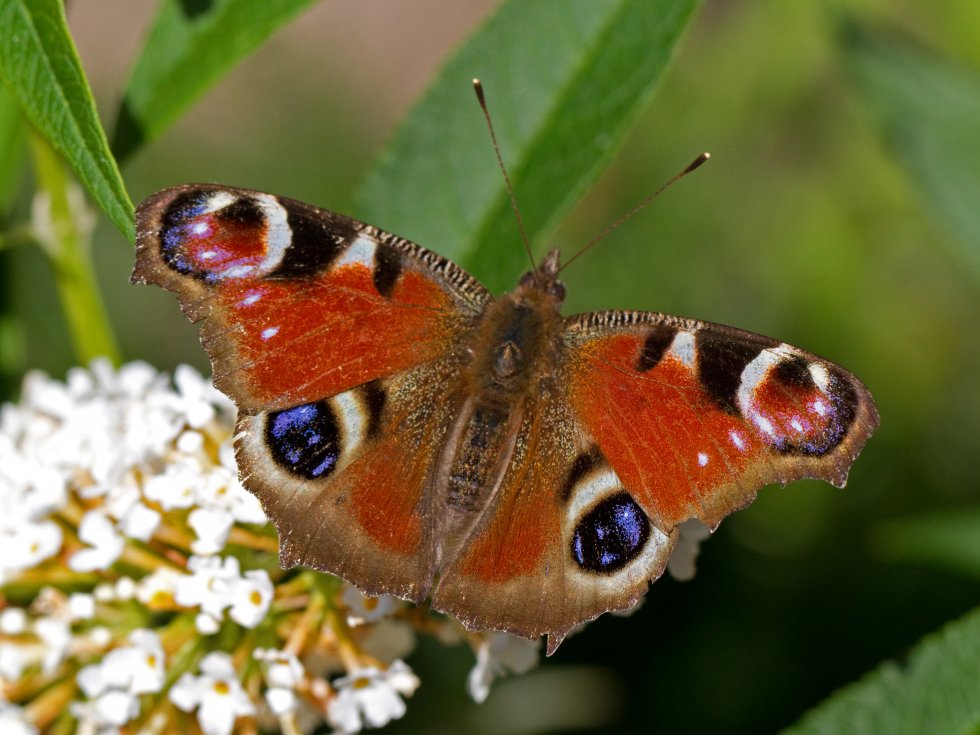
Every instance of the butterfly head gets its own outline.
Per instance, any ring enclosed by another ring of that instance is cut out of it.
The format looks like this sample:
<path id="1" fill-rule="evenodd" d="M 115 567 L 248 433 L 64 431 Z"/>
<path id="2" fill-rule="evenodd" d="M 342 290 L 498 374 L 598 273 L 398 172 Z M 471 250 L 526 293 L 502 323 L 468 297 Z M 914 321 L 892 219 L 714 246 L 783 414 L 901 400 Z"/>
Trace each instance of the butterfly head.
<path id="1" fill-rule="evenodd" d="M 556 278 L 561 269 L 560 260 L 560 250 L 552 249 L 543 259 L 537 268 L 524 274 L 518 283 L 522 290 L 531 290 L 540 294 L 544 294 L 552 298 L 559 304 L 565 299 L 565 285 Z"/>

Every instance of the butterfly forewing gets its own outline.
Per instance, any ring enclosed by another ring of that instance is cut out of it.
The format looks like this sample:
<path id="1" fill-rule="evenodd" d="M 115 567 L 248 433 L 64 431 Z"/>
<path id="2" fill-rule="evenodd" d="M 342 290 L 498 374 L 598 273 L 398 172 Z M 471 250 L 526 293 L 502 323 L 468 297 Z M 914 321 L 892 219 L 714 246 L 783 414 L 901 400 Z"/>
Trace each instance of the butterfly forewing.
<path id="1" fill-rule="evenodd" d="M 458 347 L 461 332 L 470 328 L 490 296 L 479 283 L 448 261 L 413 244 L 346 217 L 288 199 L 252 191 L 205 185 L 187 185 L 162 191 L 142 203 L 137 212 L 137 259 L 132 281 L 153 283 L 178 292 L 184 312 L 194 321 L 203 320 L 202 341 L 212 358 L 215 384 L 246 412 L 286 408 L 340 393 L 361 384 L 434 360 Z"/>
<path id="2" fill-rule="evenodd" d="M 725 326 L 659 314 L 636 312 L 609 312 L 570 317 L 565 337 L 568 346 L 564 367 L 570 402 L 602 454 L 659 528 L 670 529 L 690 518 L 697 518 L 713 528 L 727 515 L 749 503 L 763 484 L 815 477 L 842 487 L 851 464 L 879 421 L 868 391 L 856 377 L 833 363 L 776 340 Z"/>

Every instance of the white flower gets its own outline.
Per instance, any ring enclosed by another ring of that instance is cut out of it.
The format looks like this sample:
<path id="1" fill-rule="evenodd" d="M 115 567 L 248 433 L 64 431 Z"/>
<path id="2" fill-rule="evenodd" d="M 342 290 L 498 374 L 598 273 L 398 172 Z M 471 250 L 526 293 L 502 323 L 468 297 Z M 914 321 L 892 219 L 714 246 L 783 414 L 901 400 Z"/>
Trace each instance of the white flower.
<path id="1" fill-rule="evenodd" d="M 707 526 L 697 519 L 690 519 L 678 525 L 679 535 L 678 540 L 668 560 L 667 569 L 673 578 L 679 581 L 688 581 L 694 578 L 696 571 L 696 560 L 699 554 L 701 542 L 709 537 L 711 533 Z"/>
<path id="2" fill-rule="evenodd" d="M 136 583 L 132 577 L 122 576 L 115 583 L 113 591 L 113 595 L 116 600 L 125 601 L 131 600 L 135 596 L 137 587 Z"/>
<path id="3" fill-rule="evenodd" d="M 91 594 L 83 593 L 71 593 L 68 598 L 67 608 L 69 619 L 73 621 L 78 620 L 89 619 L 93 617 L 95 613 L 95 599 Z"/>
<path id="4" fill-rule="evenodd" d="M 75 552 L 68 561 L 69 566 L 73 571 L 86 572 L 106 569 L 114 563 L 122 553 L 125 542 L 112 523 L 103 513 L 96 511 L 89 511 L 83 517 L 78 530 L 79 539 L 91 546 Z"/>
<path id="5" fill-rule="evenodd" d="M 42 641 L 45 647 L 41 663 L 42 672 L 47 675 L 53 673 L 62 662 L 67 652 L 72 639 L 71 632 L 67 621 L 59 618 L 48 617 L 37 620 L 34 624 L 34 631 Z"/>
<path id="6" fill-rule="evenodd" d="M 98 695 L 93 701 L 72 708 L 72 712 L 81 722 L 100 732 L 112 727 L 118 728 L 135 718 L 139 713 L 139 703 L 137 698 L 131 694 L 122 690 L 114 689 L 109 689 Z M 78 678 L 79 685 L 84 692 L 83 679 Z M 84 669 L 78 673 L 80 677 Z"/>
<path id="7" fill-rule="evenodd" d="M 254 715 L 255 711 L 254 705 L 239 682 L 230 656 L 221 652 L 212 652 L 203 658 L 200 664 L 201 676 L 184 673 L 171 689 L 169 695 L 171 702 L 186 713 L 196 709 L 198 722 L 205 735 L 230 735 L 237 717 Z"/>
<path id="8" fill-rule="evenodd" d="M 196 540 L 192 542 L 191 547 L 195 554 L 204 555 L 216 554 L 224 549 L 228 535 L 234 522 L 232 515 L 223 509 L 217 508 L 197 507 L 189 514 L 188 523 L 197 536 Z"/>
<path id="9" fill-rule="evenodd" d="M 156 633 L 150 630 L 140 629 L 132 632 L 129 638 L 132 645 L 116 648 L 104 656 L 101 662 L 84 667 L 77 673 L 76 680 L 79 687 L 92 702 L 79 709 L 79 715 L 96 726 L 122 726 L 137 716 L 139 712 L 139 695 L 158 692 L 163 688 L 165 677 L 163 649 Z"/>
<path id="10" fill-rule="evenodd" d="M 246 572 L 232 587 L 232 600 L 228 614 L 231 619 L 246 628 L 254 628 L 263 620 L 267 613 L 274 593 L 274 588 L 268 573 L 264 570 L 252 570 Z"/>
<path id="11" fill-rule="evenodd" d="M 232 591 L 234 583 L 239 579 L 240 562 L 234 557 L 217 557 L 191 556 L 186 566 L 193 574 L 182 576 L 178 582 L 175 594 L 175 601 L 180 605 L 186 607 L 197 607 L 218 621 L 223 617 L 223 612 L 233 601 Z"/>
<path id="12" fill-rule="evenodd" d="M 376 622 L 394 612 L 403 605 L 402 601 L 391 595 L 382 595 L 375 597 L 365 595 L 353 585 L 345 582 L 342 599 L 349 609 L 349 624 L 359 624 Z"/>
<path id="13" fill-rule="evenodd" d="M 38 731 L 36 727 L 28 720 L 19 706 L 7 703 L 0 700 L 0 732 L 4 735 L 35 735 Z"/>
<path id="14" fill-rule="evenodd" d="M 421 683 L 404 661 L 396 660 L 384 671 L 370 666 L 335 681 L 336 696 L 329 702 L 327 711 L 328 719 L 341 733 L 354 733 L 360 731 L 364 725 L 377 728 L 403 716 L 407 708 L 401 696 L 411 696 Z"/>
<path id="15" fill-rule="evenodd" d="M 137 583 L 135 595 L 139 601 L 151 609 L 169 609 L 175 602 L 176 589 L 181 579 L 185 575 L 169 567 L 161 566 L 156 569 Z"/>
<path id="16" fill-rule="evenodd" d="M 148 499 L 159 503 L 164 510 L 171 510 L 188 508 L 194 505 L 196 497 L 195 487 L 202 481 L 202 468 L 196 461 L 178 457 L 167 464 L 162 473 L 152 475 L 144 481 L 143 490 L 143 495 Z"/>
<path id="17" fill-rule="evenodd" d="M 239 523 L 266 524 L 268 519 L 263 510 L 260 502 L 256 496 L 248 492 L 240 482 L 233 438 L 229 437 L 220 447 L 218 453 L 220 465 L 213 474 L 213 484 L 206 490 L 209 494 L 213 491 L 214 501 L 226 508 Z"/>
<path id="18" fill-rule="evenodd" d="M 203 635 L 212 635 L 217 633 L 220 629 L 221 620 L 208 613 L 203 612 L 196 614 L 195 621 L 195 625 L 199 633 Z"/>
<path id="19" fill-rule="evenodd" d="M 0 612 L 0 632 L 10 635 L 17 635 L 25 631 L 27 626 L 27 616 L 25 611 L 21 608 L 13 607 L 9 607 Z"/>
<path id="20" fill-rule="evenodd" d="M 199 507 L 192 512 L 188 521 L 198 538 L 192 545 L 192 550 L 199 554 L 215 554 L 223 549 L 233 522 L 264 524 L 267 519 L 257 498 L 245 490 L 238 478 L 233 443 L 230 438 L 219 449 L 220 464 L 210 466 L 203 478 L 194 485 L 195 501 Z"/>
<path id="21" fill-rule="evenodd" d="M 121 530 L 125 536 L 143 541 L 148 541 L 159 526 L 161 516 L 159 512 L 150 508 L 142 502 L 133 502 L 125 513 L 118 517 Z"/>
<path id="22" fill-rule="evenodd" d="M 27 663 L 27 659 L 21 647 L 11 643 L 0 643 L 0 680 L 5 680 L 8 682 L 13 682 L 19 679 Z"/>
<path id="23" fill-rule="evenodd" d="M 508 673 L 524 674 L 539 663 L 540 639 L 532 641 L 502 632 L 488 632 L 477 649 L 477 661 L 467 678 L 467 690 L 477 704 L 486 701 L 493 680 Z"/>
<path id="24" fill-rule="evenodd" d="M 181 575 L 177 580 L 173 599 L 179 606 L 199 608 L 200 613 L 197 618 L 197 628 L 203 634 L 214 634 L 217 630 L 227 608 L 229 617 L 243 627 L 253 628 L 261 622 L 267 613 L 273 596 L 274 588 L 266 570 L 250 570 L 241 577 L 239 561 L 234 557 L 216 557 L 192 556 L 188 561 L 188 568 L 193 574 Z"/>
<path id="25" fill-rule="evenodd" d="M 51 521 L 32 522 L 28 520 L 23 520 L 15 526 L 7 529 L 0 529 L 0 583 L 4 582 L 11 575 L 36 566 L 44 560 L 56 554 L 61 549 L 63 538 L 60 526 Z"/>
<path id="26" fill-rule="evenodd" d="M 205 426 L 215 417 L 217 407 L 228 410 L 230 403 L 228 399 L 213 387 L 210 381 L 205 379 L 191 366 L 182 364 L 177 367 L 174 374 L 174 382 L 177 392 L 170 404 L 175 411 L 183 415 L 188 425 L 196 429 Z"/>
<path id="27" fill-rule="evenodd" d="M 303 666 L 294 654 L 284 651 L 260 648 L 255 650 L 254 657 L 259 660 L 266 662 L 265 677 L 268 687 L 265 693 L 266 701 L 271 711 L 277 716 L 287 715 L 295 711 L 297 706 L 296 687 L 303 681 L 305 674 Z"/>

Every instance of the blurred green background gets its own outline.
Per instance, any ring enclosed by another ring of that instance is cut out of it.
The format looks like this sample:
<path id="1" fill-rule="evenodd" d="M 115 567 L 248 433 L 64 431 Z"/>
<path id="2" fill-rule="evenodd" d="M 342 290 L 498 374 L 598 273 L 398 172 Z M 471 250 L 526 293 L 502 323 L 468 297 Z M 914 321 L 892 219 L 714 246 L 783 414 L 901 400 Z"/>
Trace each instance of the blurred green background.
<path id="1" fill-rule="evenodd" d="M 472 654 L 424 640 L 411 662 L 424 684 L 391 732 L 539 732 L 580 728 L 602 732 L 771 732 L 791 724 L 805 711 L 887 658 L 901 658 L 915 641 L 980 603 L 980 569 L 952 550 L 945 518 L 978 517 L 980 481 L 974 463 L 980 444 L 979 229 L 970 237 L 970 203 L 980 211 L 980 192 L 956 170 L 961 161 L 979 160 L 980 116 L 971 120 L 968 95 L 980 68 L 980 13 L 974 0 L 929 4 L 875 0 L 837 3 L 718 0 L 702 5 L 661 85 L 620 155 L 549 242 L 570 253 L 705 149 L 713 159 L 567 271 L 567 312 L 609 308 L 649 309 L 716 321 L 774 336 L 838 362 L 861 377 L 874 394 L 883 421 L 852 470 L 846 491 L 813 481 L 764 490 L 751 508 L 728 519 L 704 546 L 696 580 L 682 585 L 666 578 L 652 587 L 641 610 L 626 620 L 606 615 L 569 640 L 536 673 L 498 685 L 485 706 L 472 705 L 463 689 Z M 399 120 L 444 59 L 493 8 L 494 2 L 375 1 L 319 3 L 232 72 L 161 139 L 140 152 L 122 170 L 135 202 L 167 184 L 210 180 L 274 192 L 351 213 L 356 188 Z M 95 239 L 100 280 L 126 359 L 141 358 L 165 370 L 186 361 L 206 371 L 205 356 L 170 293 L 127 285 L 133 248 L 102 218 Z M 16 394 L 17 373 L 30 366 L 61 377 L 74 361 L 47 265 L 37 248 L 1 251 L 8 398 Z M 95 0 L 71 5 L 69 21 L 101 108 L 112 110 L 152 12 L 152 3 Z M 887 84 L 920 83 L 932 114 L 916 137 L 916 115 L 888 119 Z M 937 144 L 950 170 L 937 175 L 921 139 Z M 945 208 L 951 197 L 964 200 L 960 219 Z M 980 520 L 962 534 L 976 545 Z M 504 51 L 486 64 L 507 64 Z M 26 215 L 25 195 L 14 214 Z"/>

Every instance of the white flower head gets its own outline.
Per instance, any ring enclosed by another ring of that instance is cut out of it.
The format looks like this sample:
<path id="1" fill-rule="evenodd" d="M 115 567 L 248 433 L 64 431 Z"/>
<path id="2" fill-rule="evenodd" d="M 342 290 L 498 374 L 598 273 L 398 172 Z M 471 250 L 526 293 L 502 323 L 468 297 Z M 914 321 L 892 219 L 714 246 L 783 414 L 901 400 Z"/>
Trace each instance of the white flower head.
<path id="1" fill-rule="evenodd" d="M 265 693 L 266 701 L 272 713 L 279 717 L 290 714 L 296 711 L 298 702 L 295 691 L 305 678 L 304 668 L 295 655 L 289 652 L 272 649 L 255 649 L 254 658 L 265 662 L 264 677 L 268 687 Z"/>
<path id="2" fill-rule="evenodd" d="M 69 566 L 73 571 L 84 572 L 108 569 L 122 554 L 125 543 L 123 537 L 105 514 L 94 510 L 86 513 L 81 520 L 78 531 L 78 538 L 90 546 L 75 552 L 68 561 Z"/>
<path id="3" fill-rule="evenodd" d="M 79 717 L 97 727 L 121 727 L 139 714 L 139 695 L 160 692 L 165 682 L 164 654 L 158 635 L 151 630 L 137 629 L 129 635 L 130 644 L 108 652 L 99 663 L 83 667 L 75 677 L 79 687 L 91 701 L 77 708 Z"/>
<path id="4" fill-rule="evenodd" d="M 134 502 L 129 507 L 119 518 L 119 526 L 125 536 L 142 541 L 148 541 L 155 532 L 161 521 L 161 514 L 157 511 L 150 508 L 142 502 Z"/>
<path id="5" fill-rule="evenodd" d="M 198 722 L 205 735 L 230 735 L 238 717 L 255 715 L 255 706 L 239 682 L 230 656 L 222 652 L 211 652 L 201 660 L 199 677 L 185 672 L 169 691 L 170 701 L 181 710 L 190 712 L 196 709 Z"/>
<path id="6" fill-rule="evenodd" d="M 193 556 L 188 559 L 187 567 L 193 574 L 183 576 L 178 580 L 175 593 L 175 601 L 180 605 L 186 607 L 197 607 L 203 612 L 218 620 L 222 619 L 224 610 L 234 601 L 233 592 L 235 584 L 240 578 L 240 566 L 236 557 L 227 557 Z"/>
<path id="7" fill-rule="evenodd" d="M 27 624 L 28 620 L 26 612 L 21 608 L 15 607 L 9 607 L 0 612 L 0 632 L 9 635 L 17 635 L 24 632 L 27 628 Z"/>
<path id="8" fill-rule="evenodd" d="M 144 481 L 142 492 L 146 498 L 159 504 L 165 511 L 188 508 L 194 505 L 197 496 L 196 487 L 203 482 L 202 469 L 199 463 L 195 460 L 178 457 L 166 465 L 162 472 L 147 477 Z"/>
<path id="9" fill-rule="evenodd" d="M 139 703 L 137 698 L 131 694 L 122 690 L 114 689 L 107 689 L 93 700 L 83 703 L 73 702 L 71 710 L 81 725 L 87 726 L 88 730 L 100 733 L 118 732 L 117 728 L 122 726 L 134 719 L 139 713 Z"/>
<path id="10" fill-rule="evenodd" d="M 489 694 L 491 684 L 497 678 L 509 673 L 524 674 L 539 663 L 540 639 L 532 641 L 503 632 L 488 632 L 477 648 L 477 662 L 468 676 L 467 689 L 472 698 L 478 703 L 484 702 Z"/>
<path id="11" fill-rule="evenodd" d="M 0 529 L 0 583 L 13 574 L 35 567 L 41 562 L 53 556 L 61 549 L 63 538 L 61 528 L 52 521 L 31 522 L 26 520 L 11 529 Z"/>
<path id="12" fill-rule="evenodd" d="M 374 597 L 363 594 L 359 589 L 345 581 L 342 599 L 349 611 L 348 620 L 349 624 L 356 625 L 375 622 L 392 614 L 403 606 L 402 601 L 391 595 L 384 594 Z"/>
<path id="13" fill-rule="evenodd" d="M 230 515 L 235 521 L 260 524 L 268 521 L 261 507 L 261 504 L 255 496 L 245 490 L 239 479 L 233 440 L 229 438 L 221 446 L 218 453 L 219 463 L 211 467 L 203 484 L 198 485 L 197 501 L 200 506 L 214 510 L 220 510 Z"/>
<path id="14" fill-rule="evenodd" d="M 402 697 L 411 696 L 421 683 L 404 661 L 396 660 L 385 671 L 372 667 L 367 667 L 335 681 L 336 696 L 330 700 L 327 710 L 328 720 L 342 733 L 356 733 L 365 725 L 376 728 L 381 727 L 393 720 L 401 718 L 407 711 Z"/>
<path id="15" fill-rule="evenodd" d="M 38 731 L 35 725 L 28 720 L 21 707 L 0 700 L 0 732 L 4 735 L 36 735 Z"/>
<path id="16" fill-rule="evenodd" d="M 268 573 L 264 570 L 249 570 L 232 585 L 232 596 L 230 608 L 228 614 L 231 619 L 246 628 L 254 628 L 265 618 L 273 597 L 274 588 Z"/>
<path id="17" fill-rule="evenodd" d="M 68 596 L 67 607 L 70 620 L 83 620 L 92 618 L 95 614 L 95 599 L 91 594 L 85 593 L 73 593 Z"/>
<path id="18" fill-rule="evenodd" d="M 175 596 L 178 584 L 185 575 L 178 571 L 169 567 L 161 566 L 156 569 L 150 574 L 140 580 L 136 585 L 135 596 L 137 600 L 152 610 L 171 609 L 175 603 Z"/>
<path id="19" fill-rule="evenodd" d="M 210 381 L 203 378 L 199 372 L 189 365 L 183 364 L 177 367 L 174 374 L 174 384 L 176 388 L 177 394 L 173 399 L 173 405 L 176 410 L 184 415 L 188 425 L 196 429 L 203 427 L 214 418 L 218 407 L 227 410 L 229 405 L 228 399 L 213 387 Z"/>
<path id="20" fill-rule="evenodd" d="M 5 682 L 11 683 L 19 679 L 28 662 L 26 654 L 22 647 L 13 643 L 0 643 L 0 683 Z"/>
<path id="21" fill-rule="evenodd" d="M 72 640 L 72 636 L 68 622 L 64 619 L 52 617 L 46 617 L 37 620 L 34 624 L 34 631 L 41 640 L 45 647 L 41 663 L 42 672 L 46 674 L 52 674 L 65 658 Z"/>
<path id="22" fill-rule="evenodd" d="M 202 555 L 211 555 L 216 554 L 224 550 L 228 536 L 234 522 L 233 516 L 227 511 L 221 508 L 205 507 L 197 507 L 189 514 L 188 523 L 197 536 L 196 540 L 192 542 L 191 547 L 195 554 Z"/>

